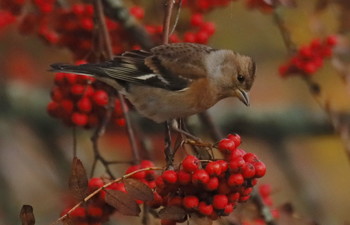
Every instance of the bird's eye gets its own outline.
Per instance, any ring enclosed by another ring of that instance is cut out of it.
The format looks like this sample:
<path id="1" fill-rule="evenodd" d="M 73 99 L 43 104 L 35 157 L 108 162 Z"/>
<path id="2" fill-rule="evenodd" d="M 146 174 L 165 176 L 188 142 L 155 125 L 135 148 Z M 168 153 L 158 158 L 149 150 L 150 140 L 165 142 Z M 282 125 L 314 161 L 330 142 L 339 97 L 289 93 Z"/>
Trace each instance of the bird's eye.
<path id="1" fill-rule="evenodd" d="M 237 78 L 240 83 L 243 83 L 245 81 L 245 77 L 242 75 L 238 75 L 238 77 Z"/>

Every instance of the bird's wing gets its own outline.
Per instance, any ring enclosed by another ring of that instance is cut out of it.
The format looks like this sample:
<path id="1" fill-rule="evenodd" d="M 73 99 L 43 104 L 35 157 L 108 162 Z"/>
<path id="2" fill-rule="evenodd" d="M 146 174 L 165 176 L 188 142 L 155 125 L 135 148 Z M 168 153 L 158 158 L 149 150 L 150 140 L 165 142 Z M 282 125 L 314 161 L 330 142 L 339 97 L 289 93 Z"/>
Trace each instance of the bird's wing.
<path id="1" fill-rule="evenodd" d="M 180 91 L 186 89 L 191 81 L 206 76 L 206 70 L 202 60 L 203 54 L 208 54 L 213 48 L 202 45 L 186 43 L 178 44 L 163 45 L 153 48 L 149 51 L 140 50 L 128 51 L 119 56 L 117 56 L 112 60 L 101 63 L 95 64 L 69 65 L 65 64 L 55 64 L 51 65 L 52 71 L 59 72 L 73 73 L 100 77 L 105 78 L 113 78 L 118 81 L 122 81 L 121 84 L 126 86 L 130 83 L 149 86 L 157 87 L 174 91 Z"/>

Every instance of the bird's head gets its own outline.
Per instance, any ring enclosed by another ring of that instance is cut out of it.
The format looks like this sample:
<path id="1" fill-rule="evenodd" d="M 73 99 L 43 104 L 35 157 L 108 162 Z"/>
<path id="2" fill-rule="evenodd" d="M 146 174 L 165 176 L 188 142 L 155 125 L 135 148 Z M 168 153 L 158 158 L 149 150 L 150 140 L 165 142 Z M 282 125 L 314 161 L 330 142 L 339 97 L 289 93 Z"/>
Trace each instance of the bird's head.
<path id="1" fill-rule="evenodd" d="M 236 54 L 236 58 L 235 56 L 234 61 L 235 68 L 233 71 L 233 75 L 231 78 L 234 80 L 232 81 L 233 87 L 234 95 L 240 99 L 245 105 L 249 106 L 249 98 L 248 93 L 252 86 L 255 78 L 255 72 L 256 68 L 255 63 L 252 59 L 251 57 Z"/>

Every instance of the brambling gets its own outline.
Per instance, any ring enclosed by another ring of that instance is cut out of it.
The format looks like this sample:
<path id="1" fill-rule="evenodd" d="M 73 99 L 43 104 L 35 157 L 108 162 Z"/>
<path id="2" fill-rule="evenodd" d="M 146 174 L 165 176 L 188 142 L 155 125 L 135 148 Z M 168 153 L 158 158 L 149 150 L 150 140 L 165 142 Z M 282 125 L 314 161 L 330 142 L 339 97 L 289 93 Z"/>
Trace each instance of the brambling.
<path id="1" fill-rule="evenodd" d="M 129 100 L 142 115 L 159 123 L 169 120 L 186 117 L 206 110 L 222 99 L 229 97 L 236 97 L 246 105 L 249 105 L 248 91 L 250 90 L 255 78 L 255 63 L 250 57 L 239 54 L 231 50 L 217 49 L 204 45 L 192 43 L 174 43 L 157 46 L 148 51 L 140 50 L 128 51 L 110 61 L 94 64 L 71 65 L 58 63 L 51 65 L 51 71 L 87 75 L 102 81 L 113 87 L 126 96 Z"/>

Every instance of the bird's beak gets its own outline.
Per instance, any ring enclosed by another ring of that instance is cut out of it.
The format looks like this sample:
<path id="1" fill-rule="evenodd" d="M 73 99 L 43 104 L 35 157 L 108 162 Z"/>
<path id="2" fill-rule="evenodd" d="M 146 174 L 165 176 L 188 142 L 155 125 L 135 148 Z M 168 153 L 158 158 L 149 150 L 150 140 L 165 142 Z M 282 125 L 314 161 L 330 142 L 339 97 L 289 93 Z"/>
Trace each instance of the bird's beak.
<path id="1" fill-rule="evenodd" d="M 237 89 L 236 92 L 236 94 L 240 101 L 244 103 L 247 107 L 248 106 L 250 105 L 249 100 L 249 96 L 247 92 L 241 89 Z"/>

